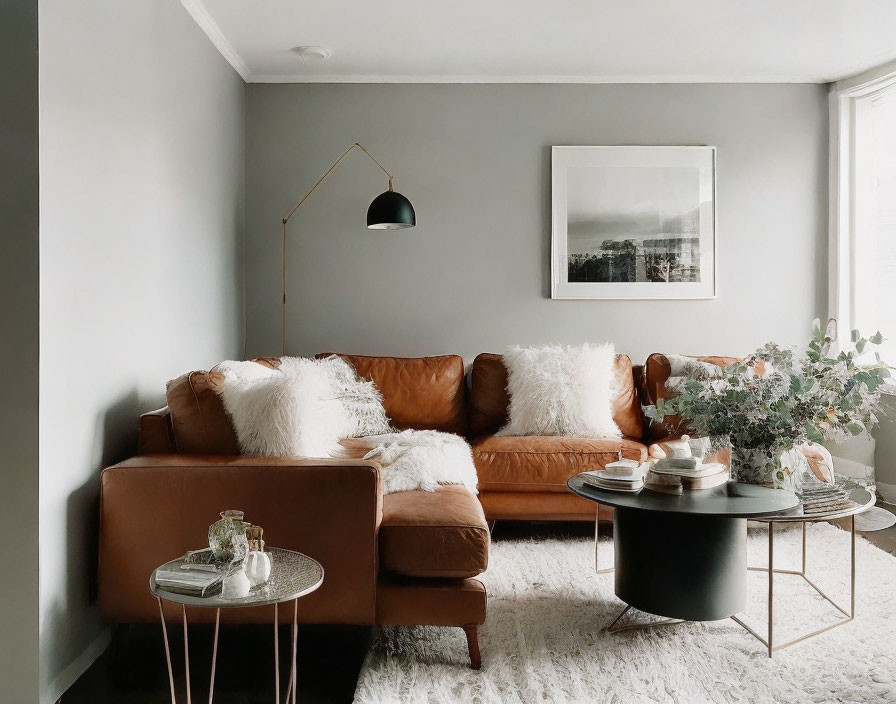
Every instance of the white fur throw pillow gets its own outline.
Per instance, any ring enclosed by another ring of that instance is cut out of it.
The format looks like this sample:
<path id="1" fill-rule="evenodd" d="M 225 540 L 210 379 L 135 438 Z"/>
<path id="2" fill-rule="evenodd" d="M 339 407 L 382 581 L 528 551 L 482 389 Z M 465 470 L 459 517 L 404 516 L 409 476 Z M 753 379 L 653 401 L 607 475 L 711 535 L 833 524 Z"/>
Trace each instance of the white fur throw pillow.
<path id="1" fill-rule="evenodd" d="M 340 438 L 351 438 L 391 433 L 393 429 L 383 405 L 383 397 L 373 381 L 360 379 L 352 366 L 340 357 L 334 355 L 317 361 L 327 374 L 344 411 L 346 424 L 341 433 Z"/>
<path id="2" fill-rule="evenodd" d="M 225 376 L 219 392 L 234 425 L 241 450 L 247 455 L 267 457 L 327 457 L 338 448 L 338 439 L 371 429 L 381 432 L 390 430 L 378 393 L 371 383 L 358 380 L 353 369 L 341 358 L 335 357 L 319 360 L 294 357 L 282 358 L 275 371 L 250 362 L 224 362 L 216 368 Z M 379 405 L 379 412 L 368 407 L 373 402 Z"/>
<path id="3" fill-rule="evenodd" d="M 613 419 L 612 399 L 616 396 L 614 371 L 615 349 L 613 344 L 594 345 L 586 343 L 577 346 L 553 345 L 534 347 L 509 346 L 502 357 L 508 370 L 509 423 L 497 433 L 506 436 L 523 435 L 545 435 L 575 437 L 622 437 Z"/>

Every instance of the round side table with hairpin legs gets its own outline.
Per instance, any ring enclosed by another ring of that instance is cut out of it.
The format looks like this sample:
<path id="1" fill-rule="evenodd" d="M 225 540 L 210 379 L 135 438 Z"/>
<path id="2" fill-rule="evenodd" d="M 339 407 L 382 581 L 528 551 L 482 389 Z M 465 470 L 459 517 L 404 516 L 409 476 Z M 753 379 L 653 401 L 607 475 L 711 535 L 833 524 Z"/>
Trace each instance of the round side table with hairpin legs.
<path id="1" fill-rule="evenodd" d="M 209 695 L 209 704 L 213 701 L 220 615 L 222 609 L 273 606 L 274 642 L 274 662 L 276 703 L 280 703 L 279 642 L 279 604 L 293 601 L 291 666 L 285 701 L 297 702 L 296 686 L 297 674 L 297 631 L 298 599 L 316 590 L 323 582 L 324 570 L 318 562 L 303 554 L 290 550 L 270 548 L 272 567 L 270 578 L 267 582 L 252 589 L 246 597 L 226 599 L 219 595 L 207 597 L 190 596 L 167 591 L 155 584 L 155 570 L 149 581 L 150 592 L 158 601 L 162 625 L 172 704 L 177 704 L 168 635 L 162 601 L 180 604 L 183 629 L 187 704 L 192 704 L 188 636 L 187 607 L 212 608 L 216 610 Z M 176 569 L 184 563 L 182 557 L 163 564 L 159 569 Z"/>

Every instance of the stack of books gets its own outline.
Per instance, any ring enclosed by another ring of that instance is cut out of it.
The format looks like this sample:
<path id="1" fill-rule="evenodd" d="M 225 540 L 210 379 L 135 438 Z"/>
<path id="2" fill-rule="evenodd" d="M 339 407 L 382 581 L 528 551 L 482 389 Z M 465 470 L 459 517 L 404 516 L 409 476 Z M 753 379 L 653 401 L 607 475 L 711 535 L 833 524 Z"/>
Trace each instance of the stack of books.
<path id="1" fill-rule="evenodd" d="M 849 497 L 849 490 L 843 487 L 829 484 L 822 484 L 805 488 L 800 492 L 804 515 L 823 514 L 834 513 L 850 509 L 856 506 L 855 502 L 851 501 Z"/>
<path id="2" fill-rule="evenodd" d="M 224 579 L 226 573 L 193 568 L 185 565 L 179 568 L 167 569 L 160 568 L 155 571 L 155 583 L 161 589 L 174 593 L 197 597 L 207 597 L 216 595 L 221 593 Z"/>
<path id="3" fill-rule="evenodd" d="M 583 481 L 590 486 L 604 490 L 616 491 L 628 493 L 636 493 L 644 487 L 644 471 L 640 462 L 633 460 L 621 459 L 607 464 L 602 470 L 589 471 L 582 474 Z"/>
<path id="4" fill-rule="evenodd" d="M 707 489 L 727 483 L 730 477 L 730 471 L 726 465 L 719 463 L 701 463 L 700 458 L 692 457 L 688 458 L 669 458 L 657 460 L 647 470 L 643 486 L 651 490 L 666 493 L 679 494 L 686 490 Z"/>

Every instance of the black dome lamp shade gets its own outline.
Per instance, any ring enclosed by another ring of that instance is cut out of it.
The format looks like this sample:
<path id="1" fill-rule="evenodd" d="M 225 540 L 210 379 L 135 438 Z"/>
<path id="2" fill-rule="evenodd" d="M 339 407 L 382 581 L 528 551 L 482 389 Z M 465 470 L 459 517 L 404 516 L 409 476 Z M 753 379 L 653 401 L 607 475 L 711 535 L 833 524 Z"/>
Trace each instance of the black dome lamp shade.
<path id="1" fill-rule="evenodd" d="M 416 216 L 414 208 L 407 198 L 393 189 L 393 177 L 367 149 L 357 141 L 345 150 L 304 196 L 298 201 L 282 220 L 281 239 L 281 275 L 282 287 L 281 310 L 282 354 L 287 355 L 286 333 L 287 309 L 287 225 L 289 221 L 313 193 L 338 165 L 356 148 L 362 151 L 388 178 L 388 190 L 377 196 L 370 204 L 367 214 L 367 228 L 379 230 L 394 230 L 410 228 L 416 226 Z"/>
<path id="2" fill-rule="evenodd" d="M 367 214 L 367 229 L 390 230 L 395 230 L 408 228 L 416 226 L 416 217 L 414 208 L 408 199 L 403 195 L 392 190 L 390 178 L 390 189 L 376 197 L 370 204 Z"/>

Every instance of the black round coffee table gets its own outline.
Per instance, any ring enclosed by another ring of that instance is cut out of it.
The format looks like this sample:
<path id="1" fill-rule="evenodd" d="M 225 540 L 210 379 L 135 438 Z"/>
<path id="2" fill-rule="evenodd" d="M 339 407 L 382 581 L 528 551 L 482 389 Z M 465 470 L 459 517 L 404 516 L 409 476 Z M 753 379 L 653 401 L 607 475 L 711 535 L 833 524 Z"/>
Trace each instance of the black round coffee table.
<path id="1" fill-rule="evenodd" d="M 674 495 L 643 489 L 638 493 L 625 493 L 602 490 L 587 485 L 579 475 L 567 481 L 568 488 L 579 496 L 614 508 L 615 593 L 625 604 L 645 612 L 679 620 L 707 621 L 727 618 L 746 609 L 746 547 L 747 520 L 779 514 L 800 505 L 799 498 L 792 492 L 733 482 L 710 489 L 688 491 Z"/>

